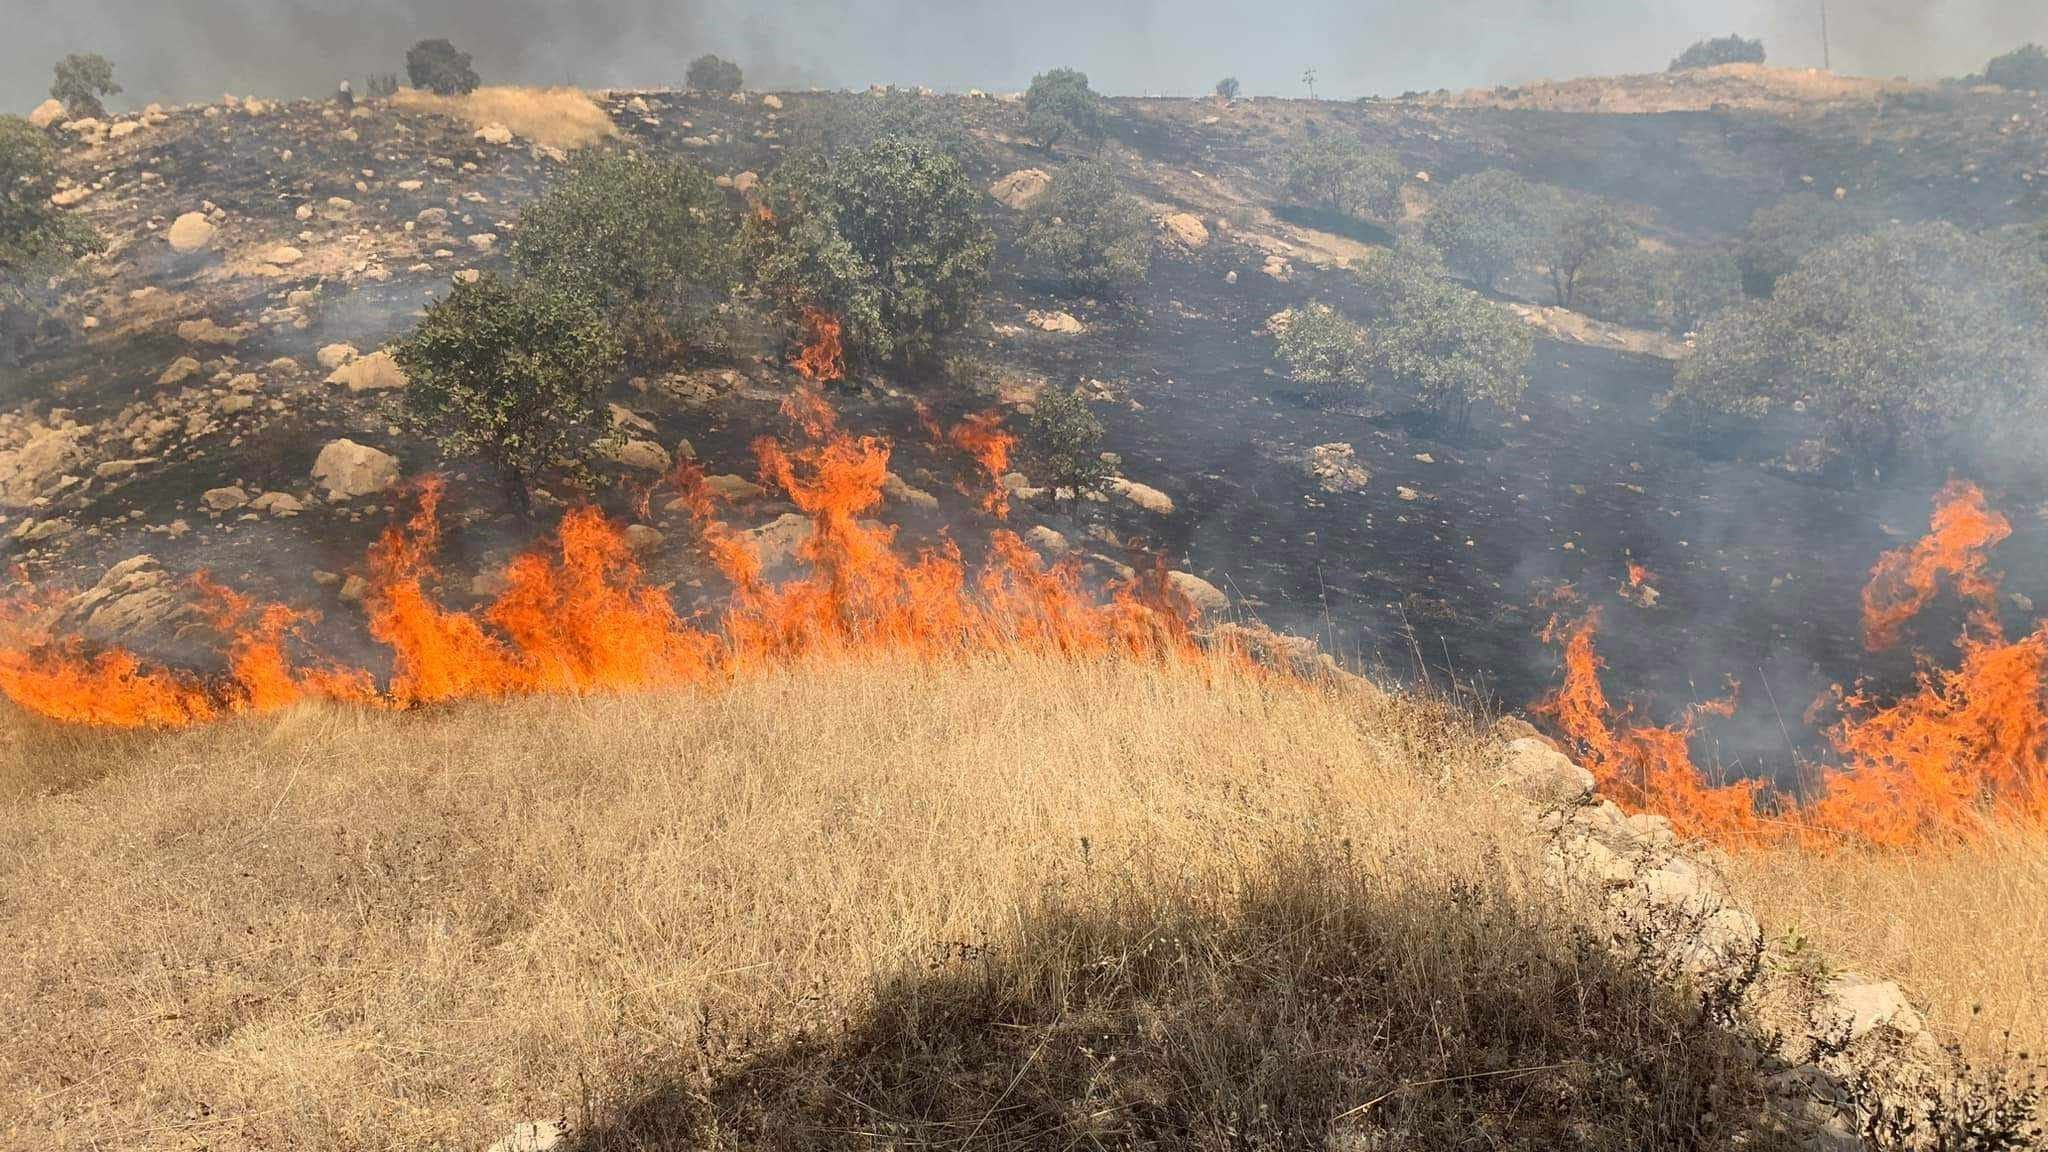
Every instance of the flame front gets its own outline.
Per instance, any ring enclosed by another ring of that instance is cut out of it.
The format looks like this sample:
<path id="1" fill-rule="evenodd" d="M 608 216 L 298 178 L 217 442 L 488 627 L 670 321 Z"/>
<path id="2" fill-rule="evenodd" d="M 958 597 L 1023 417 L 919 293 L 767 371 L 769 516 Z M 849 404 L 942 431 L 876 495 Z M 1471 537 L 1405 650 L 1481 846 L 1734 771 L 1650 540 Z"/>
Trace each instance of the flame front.
<path id="1" fill-rule="evenodd" d="M 216 584 L 201 583 L 209 618 L 225 639 L 227 674 L 216 681 L 146 662 L 123 650 L 87 654 L 79 644 L 28 632 L 15 613 L 0 652 L 0 691 L 29 711 L 65 721 L 121 727 L 184 727 L 233 713 L 270 711 L 312 698 L 401 706 L 535 694 L 683 688 L 744 674 L 804 656 L 887 652 L 936 660 L 976 652 L 1121 653 L 1152 658 L 1195 654 L 1191 608 L 1164 577 L 1164 564 L 1097 599 L 1086 593 L 1074 563 L 1048 566 L 1012 532 L 995 532 L 985 561 L 974 574 L 951 543 L 905 558 L 896 550 L 894 529 L 865 517 L 880 506 L 891 450 L 886 440 L 847 435 L 824 399 L 808 388 L 785 402 L 800 442 L 763 438 L 754 447 L 763 480 L 780 488 L 805 516 L 809 531 L 798 551 L 804 574 L 771 584 L 757 545 L 721 520 L 694 467 L 684 465 L 670 479 L 688 506 L 710 556 L 733 587 L 728 600 L 708 625 L 682 617 L 663 591 L 648 584 L 619 527 L 591 508 L 570 511 L 549 543 L 520 555 L 504 570 L 505 590 L 478 612 L 450 610 L 435 595 L 443 486 L 433 479 L 421 484 L 411 518 L 385 532 L 367 557 L 369 633 L 392 651 L 392 674 L 381 692 L 367 671 L 296 662 L 291 653 L 304 618 L 284 606 L 259 606 Z"/>
<path id="2" fill-rule="evenodd" d="M 806 306 L 802 313 L 801 323 L 805 343 L 791 362 L 792 366 L 805 380 L 816 383 L 840 380 L 844 375 L 844 352 L 841 338 L 842 326 L 838 319 L 816 307 Z"/>

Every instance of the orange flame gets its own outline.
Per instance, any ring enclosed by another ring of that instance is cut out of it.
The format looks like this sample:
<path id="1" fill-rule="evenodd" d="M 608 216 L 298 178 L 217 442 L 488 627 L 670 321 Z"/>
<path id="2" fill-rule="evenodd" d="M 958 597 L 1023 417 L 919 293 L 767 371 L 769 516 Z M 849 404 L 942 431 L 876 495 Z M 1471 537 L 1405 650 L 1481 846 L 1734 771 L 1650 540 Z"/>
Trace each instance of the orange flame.
<path id="1" fill-rule="evenodd" d="M 391 650 L 392 674 L 381 693 L 365 671 L 299 664 L 290 656 L 303 617 L 282 606 L 261 607 L 212 583 L 202 584 L 210 618 L 226 639 L 229 674 L 219 682 L 145 663 L 120 649 L 89 655 L 79 645 L 49 639 L 0 646 L 0 691 L 30 711 L 68 721 L 129 727 L 183 727 L 240 711 L 268 711 L 309 697 L 408 706 L 460 699 L 687 687 L 808 655 L 892 651 L 932 660 L 979 651 L 1128 654 L 1152 659 L 1194 655 L 1193 610 L 1165 578 L 1163 562 L 1099 600 L 1085 593 L 1075 564 L 1046 565 L 1013 533 L 996 533 L 983 567 L 971 577 L 957 547 L 949 543 L 906 560 L 894 547 L 894 528 L 863 518 L 879 506 L 891 450 L 884 440 L 846 435 L 823 398 L 807 388 L 784 406 L 804 440 L 793 446 L 768 437 L 755 443 L 763 478 L 779 487 L 807 518 L 808 536 L 797 551 L 805 574 L 776 585 L 765 580 L 765 561 L 751 537 L 722 523 L 694 467 L 680 467 L 672 477 L 712 558 L 733 588 L 714 628 L 681 618 L 663 592 L 647 583 L 619 528 L 591 509 L 572 510 L 547 544 L 522 554 L 506 568 L 506 590 L 477 613 L 448 610 L 434 596 L 442 484 L 423 482 L 413 516 L 385 532 L 368 556 L 370 634 Z"/>
<path id="2" fill-rule="evenodd" d="M 841 338 L 842 325 L 838 319 L 815 307 L 807 306 L 803 309 L 801 322 L 804 333 L 804 344 L 792 362 L 794 369 L 807 381 L 822 383 L 841 379 L 844 375 L 844 356 Z"/>
<path id="3" fill-rule="evenodd" d="M 1001 520 L 1007 518 L 1009 493 L 1001 481 L 1008 471 L 1010 454 L 1016 440 L 1015 436 L 1002 428 L 1001 414 L 991 411 L 970 416 L 949 431 L 948 439 L 952 444 L 973 457 L 991 481 L 991 489 L 983 498 L 981 507 Z"/>
<path id="4" fill-rule="evenodd" d="M 2006 518 L 1988 508 L 1982 490 L 1967 481 L 1950 480 L 1937 495 L 1929 533 L 1914 545 L 1884 554 L 1874 567 L 1863 593 L 1863 623 L 1866 647 L 1873 652 L 1889 648 L 1898 642 L 1902 628 L 1935 598 L 1941 576 L 1950 577 L 1958 594 L 1977 605 L 1980 612 L 1992 610 L 1999 580 L 1986 572 L 1989 550 L 2011 535 L 2011 527 Z"/>

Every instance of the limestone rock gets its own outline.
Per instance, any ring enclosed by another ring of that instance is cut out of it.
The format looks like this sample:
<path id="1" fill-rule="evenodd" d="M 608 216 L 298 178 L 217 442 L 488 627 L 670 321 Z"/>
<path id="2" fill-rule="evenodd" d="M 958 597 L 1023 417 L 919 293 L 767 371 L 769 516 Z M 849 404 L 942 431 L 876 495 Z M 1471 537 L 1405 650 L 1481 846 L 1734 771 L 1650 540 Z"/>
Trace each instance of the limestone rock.
<path id="1" fill-rule="evenodd" d="M 672 464 L 669 452 L 658 444 L 647 440 L 629 439 L 611 449 L 607 454 L 610 460 L 624 467 L 645 471 L 665 472 Z"/>
<path id="2" fill-rule="evenodd" d="M 28 116 L 29 124 L 38 129 L 46 129 L 61 122 L 65 115 L 64 105 L 55 98 L 43 100 Z"/>
<path id="3" fill-rule="evenodd" d="M 1120 477 L 1109 479 L 1106 486 L 1110 493 L 1145 511 L 1159 515 L 1171 515 L 1175 510 L 1174 502 L 1169 496 L 1155 488 Z"/>
<path id="4" fill-rule="evenodd" d="M 196 376 L 202 370 L 198 360 L 189 356 L 182 356 L 173 361 L 159 376 L 156 381 L 158 386 L 169 387 L 180 384 Z"/>
<path id="5" fill-rule="evenodd" d="M 772 580 L 787 576 L 797 564 L 800 551 L 812 536 L 813 528 L 809 518 L 797 513 L 787 513 L 768 523 L 742 533 L 741 537 L 754 551 L 760 561 L 762 576 Z"/>
<path id="6" fill-rule="evenodd" d="M 1839 977 L 1829 987 L 1830 1009 L 1835 1022 L 1846 1028 L 1850 1042 L 1858 1040 L 1881 1027 L 1889 1026 L 1906 1036 L 1915 1036 L 1923 1030 L 1924 1022 L 1897 984 L 1891 981 L 1868 981 L 1850 972 Z"/>
<path id="7" fill-rule="evenodd" d="M 218 230 L 203 212 L 186 212 L 175 219 L 166 233 L 166 239 L 173 251 L 183 254 L 193 253 L 211 246 Z"/>
<path id="8" fill-rule="evenodd" d="M 1030 168 L 1015 171 L 998 179 L 989 188 L 990 195 L 1009 208 L 1020 211 L 1029 207 L 1045 194 L 1051 183 L 1051 176 L 1042 169 Z"/>
<path id="9" fill-rule="evenodd" d="M 704 490 L 720 500 L 730 503 L 738 503 L 763 498 L 768 491 L 760 485 L 736 474 L 723 474 L 704 478 L 702 482 Z"/>
<path id="10" fill-rule="evenodd" d="M 317 351 L 316 360 L 321 368 L 331 370 L 338 368 L 362 355 L 352 344 L 336 342 L 323 346 Z"/>
<path id="11" fill-rule="evenodd" d="M 254 511 L 267 513 L 279 517 L 292 517 L 303 511 L 303 503 L 295 497 L 287 493 L 279 492 L 267 492 L 255 498 L 248 506 Z"/>
<path id="12" fill-rule="evenodd" d="M 83 463 L 86 455 L 83 444 L 86 433 L 84 428 L 54 429 L 37 427 L 25 444 L 15 449 L 0 452 L 0 507 L 27 507 L 54 485 L 65 474 Z"/>
<path id="13" fill-rule="evenodd" d="M 1047 332 L 1077 334 L 1085 331 L 1084 325 L 1075 317 L 1064 311 L 1045 312 L 1034 310 L 1027 313 L 1026 320 L 1031 326 Z"/>
<path id="14" fill-rule="evenodd" d="M 1499 784 L 1544 807 L 1568 807 L 1588 803 L 1594 794 L 1595 782 L 1593 775 L 1544 741 L 1533 737 L 1522 737 L 1509 742 L 1502 763 Z"/>
<path id="15" fill-rule="evenodd" d="M 1309 453 L 1308 468 L 1324 490 L 1332 493 L 1361 491 L 1369 485 L 1370 475 L 1367 470 L 1356 462 L 1354 446 L 1346 443 L 1330 443 L 1313 447 Z"/>
<path id="16" fill-rule="evenodd" d="M 249 504 L 252 497 L 238 485 L 207 490 L 202 497 L 202 502 L 208 510 L 218 513 L 236 510 Z"/>
<path id="17" fill-rule="evenodd" d="M 313 479 L 322 485 L 331 499 L 342 500 L 384 492 L 398 482 L 400 470 L 396 457 L 344 438 L 326 444 L 317 457 L 311 473 Z"/>
<path id="18" fill-rule="evenodd" d="M 384 349 L 345 363 L 330 373 L 326 382 L 346 387 L 353 394 L 368 392 L 402 389 L 408 385 L 408 380 L 390 353 Z M 326 350 L 321 353 L 324 359 Z"/>
<path id="19" fill-rule="evenodd" d="M 659 548 L 664 541 L 664 534 L 654 527 L 642 524 L 634 524 L 626 526 L 622 533 L 628 546 L 633 552 L 642 554 L 654 551 Z"/>
<path id="20" fill-rule="evenodd" d="M 224 328 L 209 317 L 179 323 L 176 330 L 178 338 L 187 342 L 235 347 L 243 341 L 254 331 L 254 325 L 246 323 Z"/>
<path id="21" fill-rule="evenodd" d="M 95 586 L 66 604 L 57 618 L 56 631 L 104 644 L 135 645 L 138 641 L 168 633 L 193 614 L 178 582 L 148 553 L 133 557 L 107 570 Z"/>
<path id="22" fill-rule="evenodd" d="M 474 134 L 474 138 L 488 144 L 504 146 L 513 143 L 514 135 L 509 128 L 501 124 L 489 124 L 477 130 Z"/>
<path id="23" fill-rule="evenodd" d="M 763 106 L 771 110 L 779 110 L 783 108 L 783 101 L 777 96 L 773 94 L 766 94 L 761 97 Z"/>
<path id="24" fill-rule="evenodd" d="M 910 484 L 893 471 L 885 474 L 882 492 L 888 499 L 895 502 L 933 510 L 939 506 L 939 499 L 932 494 Z"/>
<path id="25" fill-rule="evenodd" d="M 1227 594 L 1209 582 L 1191 573 L 1177 570 L 1167 573 L 1167 580 L 1171 587 L 1189 602 L 1198 614 L 1205 616 L 1221 614 L 1228 611 L 1230 604 Z"/>
<path id="26" fill-rule="evenodd" d="M 1040 551 L 1050 556 L 1060 556 L 1071 550 L 1073 546 L 1064 534 L 1048 526 L 1038 524 L 1025 533 L 1024 539 Z"/>
<path id="27" fill-rule="evenodd" d="M 1190 213 L 1180 212 L 1166 215 L 1161 221 L 1161 225 L 1169 241 L 1181 247 L 1193 250 L 1206 247 L 1210 240 L 1209 230 L 1199 216 Z"/>

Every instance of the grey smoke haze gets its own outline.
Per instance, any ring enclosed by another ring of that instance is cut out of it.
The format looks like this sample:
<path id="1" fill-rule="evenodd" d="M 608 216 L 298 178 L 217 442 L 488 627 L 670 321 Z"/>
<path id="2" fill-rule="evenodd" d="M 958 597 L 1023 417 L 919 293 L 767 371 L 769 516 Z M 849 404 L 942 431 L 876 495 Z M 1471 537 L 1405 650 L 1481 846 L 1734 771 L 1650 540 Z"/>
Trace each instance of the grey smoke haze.
<path id="1" fill-rule="evenodd" d="M 1195 93 L 1234 73 L 1252 94 L 1298 95 L 1303 68 L 1317 68 L 1320 95 L 1338 97 L 1525 81 L 1541 77 L 1656 70 L 1694 39 L 1736 31 L 1764 37 L 1774 63 L 1820 65 L 1819 0 L 1049 0 L 134 0 L 0 0 L 0 108 L 23 112 L 45 97 L 51 62 L 70 51 L 97 51 L 113 59 L 127 92 L 114 106 L 217 98 L 224 91 L 278 98 L 325 94 L 343 77 L 402 70 L 403 49 L 418 38 L 444 35 L 472 53 L 486 81 L 622 86 L 676 83 L 690 57 L 711 50 L 738 59 L 758 86 L 860 86 L 880 82 L 1013 90 L 1050 65 L 1079 66 L 1111 94 Z M 1925 77 L 1966 73 L 2024 40 L 2048 40 L 2048 4 L 2041 0 L 1827 0 L 1837 69 L 1857 73 Z"/>

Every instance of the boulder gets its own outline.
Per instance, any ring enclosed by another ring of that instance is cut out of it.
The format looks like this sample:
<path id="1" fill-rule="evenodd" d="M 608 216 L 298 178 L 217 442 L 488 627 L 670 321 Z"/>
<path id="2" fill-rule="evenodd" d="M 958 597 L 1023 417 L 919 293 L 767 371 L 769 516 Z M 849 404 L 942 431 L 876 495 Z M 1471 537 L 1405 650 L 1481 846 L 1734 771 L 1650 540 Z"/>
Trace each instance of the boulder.
<path id="1" fill-rule="evenodd" d="M 279 492 L 267 492 L 255 498 L 249 505 L 252 511 L 263 512 L 280 517 L 292 517 L 303 511 L 303 503 L 295 497 L 287 493 Z"/>
<path id="2" fill-rule="evenodd" d="M 95 191 L 94 186 L 87 184 L 80 184 L 57 192 L 51 195 L 50 202 L 57 207 L 71 207 L 89 198 Z"/>
<path id="3" fill-rule="evenodd" d="M 1501 763 L 1498 785 L 1544 807 L 1570 807 L 1587 803 L 1593 798 L 1596 780 L 1591 773 L 1539 738 L 1522 736 L 1509 742 Z"/>
<path id="4" fill-rule="evenodd" d="M 1200 577 L 1188 572 L 1175 570 L 1167 573 L 1168 584 L 1190 603 L 1198 614 L 1205 616 L 1221 614 L 1229 610 L 1230 602 L 1228 596 L 1214 585 Z"/>
<path id="5" fill-rule="evenodd" d="M 108 569 L 93 587 L 67 603 L 60 612 L 53 630 L 99 643 L 137 646 L 139 641 L 164 636 L 192 617 L 193 611 L 178 582 L 151 555 L 141 553 Z"/>
<path id="6" fill-rule="evenodd" d="M 1050 556 L 1060 556 L 1072 550 L 1072 544 L 1064 534 L 1048 526 L 1038 525 L 1026 532 L 1024 537 L 1027 542 L 1040 551 Z"/>
<path id="7" fill-rule="evenodd" d="M 187 342 L 226 346 L 237 346 L 253 332 L 254 326 L 247 323 L 224 328 L 209 317 L 179 323 L 176 330 L 178 338 Z"/>
<path id="8" fill-rule="evenodd" d="M 166 387 L 178 385 L 199 374 L 201 366 L 198 360 L 189 356 L 182 356 L 173 361 L 156 380 L 157 386 Z"/>
<path id="9" fill-rule="evenodd" d="M 245 490 L 238 486 L 230 486 L 207 490 L 202 496 L 202 503 L 209 510 L 216 513 L 222 513 L 242 508 L 250 503 L 251 498 Z"/>
<path id="10" fill-rule="evenodd" d="M 331 371 L 362 355 L 352 344 L 336 342 L 323 346 L 317 351 L 316 360 L 320 367 Z"/>
<path id="11" fill-rule="evenodd" d="M 764 107 L 771 110 L 781 110 L 784 106 L 783 101 L 777 96 L 773 94 L 764 94 L 761 99 Z"/>
<path id="12" fill-rule="evenodd" d="M 664 541 L 664 534 L 654 527 L 642 524 L 633 524 L 627 526 L 623 531 L 624 538 L 629 548 L 636 554 L 649 553 L 659 548 Z"/>
<path id="13" fill-rule="evenodd" d="M 494 233 L 484 232 L 468 236 L 466 241 L 470 247 L 481 253 L 488 253 L 494 250 L 499 237 Z"/>
<path id="14" fill-rule="evenodd" d="M 1026 322 L 1032 326 L 1046 332 L 1077 334 L 1085 331 L 1084 325 L 1075 317 L 1064 311 L 1044 312 L 1033 310 L 1027 313 Z"/>
<path id="15" fill-rule="evenodd" d="M 25 444 L 17 448 L 0 452 L 0 507 L 27 508 L 69 471 L 83 464 L 86 455 L 82 442 L 86 434 L 84 428 L 54 429 L 37 427 Z"/>
<path id="16" fill-rule="evenodd" d="M 910 484 L 893 471 L 885 473 L 882 491 L 886 498 L 895 502 L 933 510 L 939 506 L 939 499 L 932 494 Z"/>
<path id="17" fill-rule="evenodd" d="M 705 491 L 718 499 L 728 503 L 737 503 L 763 498 L 768 491 L 761 485 L 736 474 L 723 474 L 704 478 L 701 485 Z"/>
<path id="18" fill-rule="evenodd" d="M 664 472 L 670 468 L 672 462 L 669 452 L 658 444 L 647 440 L 629 439 L 609 450 L 606 454 L 610 460 L 624 467 L 645 471 Z"/>
<path id="19" fill-rule="evenodd" d="M 509 128 L 501 124 L 489 124 L 477 130 L 474 134 L 474 138 L 488 144 L 497 145 L 510 145 L 513 141 L 514 135 Z"/>
<path id="20" fill-rule="evenodd" d="M 197 211 L 185 213 L 176 218 L 166 233 L 166 239 L 173 251 L 183 254 L 195 253 L 211 246 L 217 233 L 217 227 L 208 220 L 205 214 Z"/>
<path id="21" fill-rule="evenodd" d="M 1832 1016 L 1831 1022 L 1846 1030 L 1851 1043 L 1880 1028 L 1888 1026 L 1908 1037 L 1917 1035 L 1924 1029 L 1924 1022 L 1897 984 L 1891 981 L 1868 981 L 1852 972 L 1835 978 L 1828 990 L 1830 1004 L 1825 1011 Z"/>
<path id="22" fill-rule="evenodd" d="M 330 499 L 343 500 L 380 493 L 394 486 L 400 478 L 399 463 L 394 456 L 344 438 L 327 443 L 318 454 L 311 473 L 312 478 L 324 487 Z"/>
<path id="23" fill-rule="evenodd" d="M 798 563 L 801 549 L 811 538 L 813 527 L 809 518 L 797 513 L 787 513 L 766 524 L 741 533 L 741 539 L 750 546 L 759 560 L 763 578 L 772 580 L 789 576 Z"/>
<path id="24" fill-rule="evenodd" d="M 1159 515 L 1171 515 L 1175 510 L 1174 502 L 1170 497 L 1155 488 L 1120 477 L 1113 477 L 1105 484 L 1109 492 L 1142 510 Z"/>
<path id="25" fill-rule="evenodd" d="M 1206 226 L 1197 215 L 1181 212 L 1169 214 L 1162 218 L 1161 225 L 1169 241 L 1183 248 L 1198 249 L 1205 247 L 1210 242 L 1210 235 Z"/>
<path id="26" fill-rule="evenodd" d="M 384 349 L 345 363 L 333 371 L 326 379 L 328 383 L 344 386 L 353 394 L 368 392 L 402 389 L 407 386 L 408 380 L 390 353 Z"/>
<path id="27" fill-rule="evenodd" d="M 258 252 L 257 256 L 261 262 L 274 267 L 286 267 L 299 262 L 305 257 L 303 251 L 288 244 L 278 243 L 267 246 Z"/>
<path id="28" fill-rule="evenodd" d="M 1318 445 L 1311 449 L 1308 461 L 1308 470 L 1324 490 L 1333 493 L 1362 491 L 1370 483 L 1370 473 L 1356 462 L 1354 446 L 1342 442 Z"/>
<path id="29" fill-rule="evenodd" d="M 1045 194 L 1051 183 L 1051 176 L 1042 169 L 1030 168 L 1012 172 L 995 181 L 989 188 L 990 195 L 1009 208 L 1020 211 L 1029 207 Z"/>
<path id="30" fill-rule="evenodd" d="M 38 129 L 46 129 L 63 121 L 66 112 L 63 104 L 54 98 L 43 100 L 28 116 L 29 124 Z"/>

